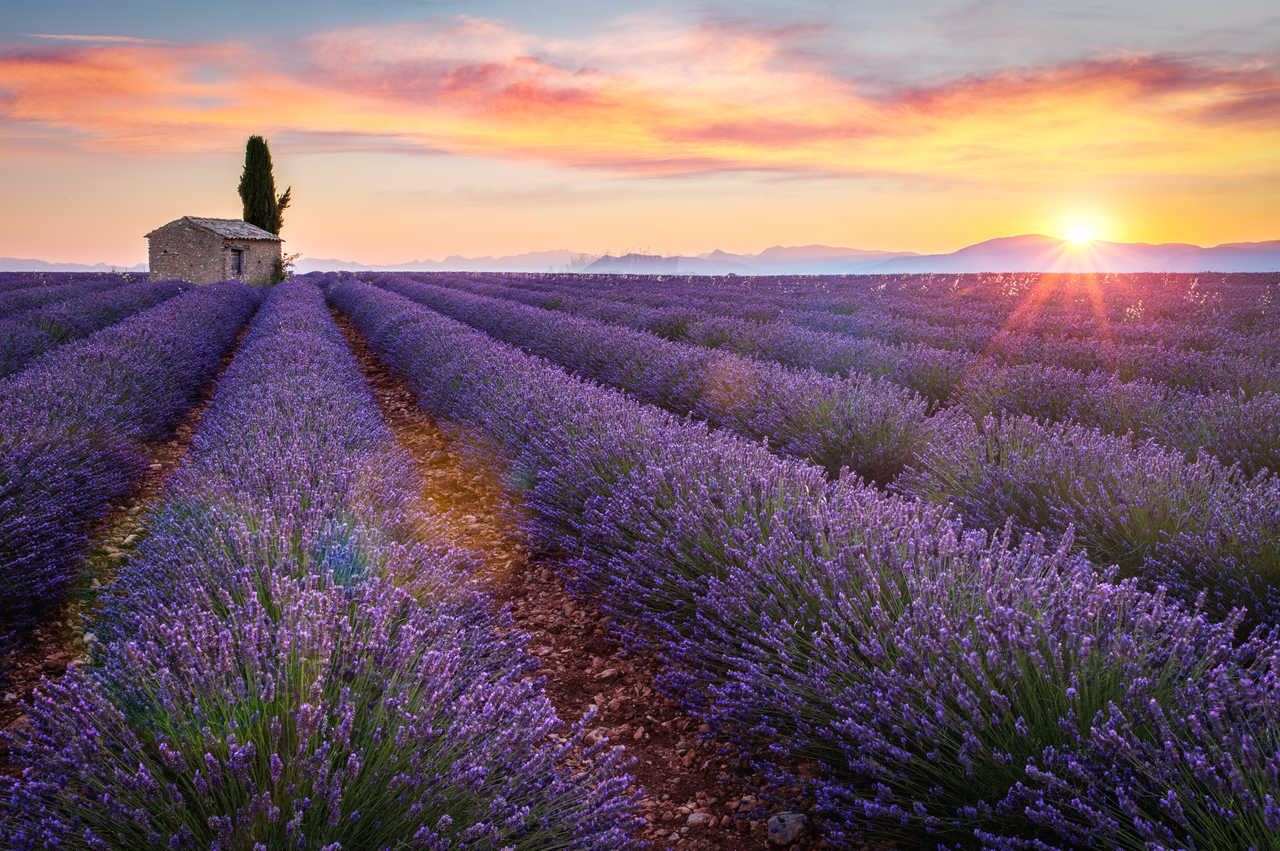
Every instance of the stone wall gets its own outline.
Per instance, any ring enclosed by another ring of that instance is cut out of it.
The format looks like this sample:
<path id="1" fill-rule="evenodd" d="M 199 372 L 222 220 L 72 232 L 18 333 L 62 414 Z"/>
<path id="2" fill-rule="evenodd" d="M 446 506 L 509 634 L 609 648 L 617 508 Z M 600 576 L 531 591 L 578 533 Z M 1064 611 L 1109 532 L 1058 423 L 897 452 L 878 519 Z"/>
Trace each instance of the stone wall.
<path id="1" fill-rule="evenodd" d="M 281 257 L 281 243 L 273 240 L 246 240 L 226 238 L 200 227 L 179 220 L 156 230 L 149 240 L 149 267 L 151 280 L 179 279 L 198 284 L 204 284 L 231 278 L 232 248 L 239 248 L 245 251 L 243 280 L 253 283 L 269 283 L 275 271 L 275 264 Z"/>
<path id="2" fill-rule="evenodd" d="M 230 277 L 230 247 L 244 248 L 245 252 L 244 263 L 244 280 L 254 283 L 270 283 L 275 271 L 276 264 L 281 258 L 281 242 L 267 240 L 227 240 L 228 250 L 224 251 L 228 272 L 226 276 Z"/>

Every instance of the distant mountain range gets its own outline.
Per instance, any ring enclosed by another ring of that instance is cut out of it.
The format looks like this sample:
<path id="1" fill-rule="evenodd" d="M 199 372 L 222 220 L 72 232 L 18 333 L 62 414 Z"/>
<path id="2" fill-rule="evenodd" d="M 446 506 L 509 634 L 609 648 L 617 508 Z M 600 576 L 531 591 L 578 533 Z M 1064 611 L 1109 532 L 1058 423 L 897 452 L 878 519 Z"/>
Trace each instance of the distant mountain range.
<path id="1" fill-rule="evenodd" d="M 605 255 L 586 267 L 583 271 L 595 273 L 719 274 L 767 275 L 774 274 L 839 274 L 873 268 L 895 259 L 907 259 L 917 256 L 912 253 L 864 250 L 818 245 L 792 247 L 775 246 L 757 254 L 735 254 L 718 250 L 695 256 L 677 256 L 671 257 L 633 253 L 620 256 Z"/>
<path id="2" fill-rule="evenodd" d="M 562 250 L 529 252 L 515 255 L 473 257 L 451 256 L 438 261 L 420 260 L 388 265 L 371 265 L 331 258 L 301 258 L 294 266 L 299 273 L 336 270 L 375 271 L 583 272 L 630 274 L 707 274 L 770 275 L 803 274 L 1025 272 L 1280 272 L 1280 240 L 1204 247 L 1180 243 L 1151 244 L 1096 241 L 1076 244 L 1044 235 L 1023 235 L 987 240 L 950 253 L 927 255 L 815 245 L 770 248 L 757 254 L 736 254 L 718 250 L 694 256 L 669 256 L 634 253 L 598 256 Z M 0 258 L 0 271 L 109 271 L 117 267 L 49 262 L 30 259 Z M 146 272 L 144 263 L 121 271 Z"/>
<path id="3" fill-rule="evenodd" d="M 494 272 L 535 272 L 566 271 L 576 266 L 578 270 L 592 261 L 596 255 L 586 255 L 564 250 L 548 250 L 496 257 L 489 256 L 467 257 L 452 255 L 439 261 L 415 260 L 389 265 L 369 265 L 338 259 L 301 257 L 294 265 L 297 272 L 348 270 L 353 271 L 471 271 Z"/>
<path id="4" fill-rule="evenodd" d="M 1261 272 L 1280 271 L 1280 241 L 1224 244 L 1208 248 L 1178 243 L 1155 244 L 1096 241 L 1076 244 L 1044 235 L 1027 235 L 987 240 L 947 254 L 924 255 L 812 246 L 796 248 L 772 248 L 757 255 L 736 255 L 718 251 L 693 257 L 629 254 L 618 257 L 606 255 L 584 269 L 592 273 L 721 274 L 804 274 L 1030 272 Z"/>
<path id="5" fill-rule="evenodd" d="M 114 266 L 103 263 L 91 264 L 63 263 L 51 262 L 35 259 L 22 258 L 0 257 L 0 272 L 119 272 L 146 273 L 148 268 L 147 263 L 140 263 L 130 267 Z"/>
<path id="6" fill-rule="evenodd" d="M 875 271 L 894 272 L 1026 272 L 1049 271 L 1072 272 L 1261 272 L 1280 271 L 1280 241 L 1223 244 L 1207 248 L 1184 243 L 1122 243 L 1097 240 L 1078 245 L 1043 235 L 1026 235 L 984 241 L 948 254 L 926 255 L 890 260 Z"/>

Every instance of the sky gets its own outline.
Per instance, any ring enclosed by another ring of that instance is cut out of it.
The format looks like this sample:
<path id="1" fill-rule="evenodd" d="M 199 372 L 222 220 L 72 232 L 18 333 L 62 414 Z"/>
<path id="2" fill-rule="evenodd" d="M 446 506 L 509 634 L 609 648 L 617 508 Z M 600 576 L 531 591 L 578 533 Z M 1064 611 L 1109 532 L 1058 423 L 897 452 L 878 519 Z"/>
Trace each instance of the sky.
<path id="1" fill-rule="evenodd" d="M 279 187 L 294 187 L 283 233 L 289 253 L 373 263 L 548 250 L 682 254 L 819 244 L 942 253 L 988 238 L 1024 233 L 1083 234 L 1119 241 L 1217 243 L 1280 239 L 1280 7 L 1272 0 L 1067 3 L 992 0 L 867 2 L 703 3 L 414 2 L 402 0 L 276 4 L 227 0 L 211 4 L 9 0 L 0 29 L 0 256 L 127 265 L 145 260 L 144 232 L 182 215 L 240 217 L 237 187 L 247 135 L 268 137 Z"/>

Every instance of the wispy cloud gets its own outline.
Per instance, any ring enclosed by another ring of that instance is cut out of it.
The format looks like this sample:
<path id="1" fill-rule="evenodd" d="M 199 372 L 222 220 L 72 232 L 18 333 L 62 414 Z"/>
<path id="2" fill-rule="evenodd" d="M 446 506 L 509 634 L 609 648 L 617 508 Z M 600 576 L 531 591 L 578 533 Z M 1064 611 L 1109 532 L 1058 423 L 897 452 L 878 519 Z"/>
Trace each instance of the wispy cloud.
<path id="1" fill-rule="evenodd" d="M 170 44 L 168 40 L 129 36 L 55 33 L 20 33 L 20 37 L 28 39 L 79 42 L 102 43 L 140 44 Z"/>

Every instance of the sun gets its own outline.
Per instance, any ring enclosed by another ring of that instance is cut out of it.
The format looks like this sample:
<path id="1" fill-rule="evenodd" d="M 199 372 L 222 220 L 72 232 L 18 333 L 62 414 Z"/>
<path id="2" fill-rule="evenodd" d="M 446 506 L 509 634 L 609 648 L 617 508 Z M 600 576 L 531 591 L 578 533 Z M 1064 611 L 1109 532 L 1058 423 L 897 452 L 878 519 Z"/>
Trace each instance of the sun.
<path id="1" fill-rule="evenodd" d="M 1068 241 L 1076 245 L 1082 245 L 1089 242 L 1093 239 L 1093 233 L 1086 227 L 1077 225 L 1068 229 L 1065 236 Z"/>

